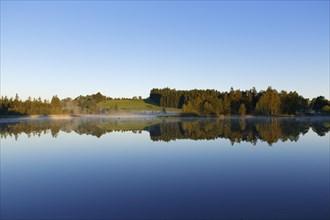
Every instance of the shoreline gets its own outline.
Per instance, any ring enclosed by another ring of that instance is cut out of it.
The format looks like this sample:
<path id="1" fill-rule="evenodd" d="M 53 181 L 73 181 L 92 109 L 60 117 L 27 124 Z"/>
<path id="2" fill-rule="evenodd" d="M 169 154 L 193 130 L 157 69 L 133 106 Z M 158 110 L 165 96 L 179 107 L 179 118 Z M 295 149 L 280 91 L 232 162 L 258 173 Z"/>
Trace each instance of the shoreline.
<path id="1" fill-rule="evenodd" d="M 96 115 L 91 114 L 87 115 L 43 115 L 16 115 L 6 116 L 0 115 L 0 123 L 6 123 L 25 122 L 30 121 L 53 120 L 65 120 L 79 118 L 93 119 L 102 118 L 107 119 L 105 118 L 114 119 L 167 119 L 194 120 L 211 119 L 215 120 L 218 119 L 222 120 L 231 119 L 266 119 L 270 118 L 285 119 L 313 118 L 314 119 L 330 119 L 330 115 L 278 115 L 274 116 L 254 115 L 247 115 L 243 116 L 237 115 L 231 115 L 225 116 L 223 115 L 218 117 L 216 116 L 182 116 L 178 113 L 174 114 L 120 114 L 104 115 L 100 114 Z"/>
<path id="2" fill-rule="evenodd" d="M 83 118 L 88 119 L 99 118 L 120 119 L 151 119 L 149 118 L 155 119 L 159 119 L 160 114 L 150 114 L 146 115 L 140 114 L 120 114 L 104 115 L 100 114 L 96 115 L 91 114 L 85 115 L 71 115 L 67 114 L 69 115 L 15 115 L 5 116 L 1 115 L 0 118 L 0 124 L 3 123 L 8 123 L 23 122 L 32 121 L 53 120 L 67 120 Z"/>

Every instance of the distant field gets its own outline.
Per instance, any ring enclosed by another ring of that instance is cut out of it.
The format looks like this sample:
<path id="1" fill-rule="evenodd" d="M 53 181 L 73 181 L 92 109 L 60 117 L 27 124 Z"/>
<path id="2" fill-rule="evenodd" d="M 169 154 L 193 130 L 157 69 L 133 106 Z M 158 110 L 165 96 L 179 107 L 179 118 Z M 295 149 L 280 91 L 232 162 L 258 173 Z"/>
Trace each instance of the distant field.
<path id="1" fill-rule="evenodd" d="M 109 109 L 111 111 L 115 111 L 116 109 L 119 111 L 144 111 L 148 112 L 153 111 L 162 111 L 164 107 L 160 107 L 152 104 L 147 103 L 143 100 L 107 100 L 107 101 L 99 103 L 98 102 L 98 107 L 103 108 Z M 167 112 L 181 112 L 181 109 L 173 108 L 165 108 Z"/>

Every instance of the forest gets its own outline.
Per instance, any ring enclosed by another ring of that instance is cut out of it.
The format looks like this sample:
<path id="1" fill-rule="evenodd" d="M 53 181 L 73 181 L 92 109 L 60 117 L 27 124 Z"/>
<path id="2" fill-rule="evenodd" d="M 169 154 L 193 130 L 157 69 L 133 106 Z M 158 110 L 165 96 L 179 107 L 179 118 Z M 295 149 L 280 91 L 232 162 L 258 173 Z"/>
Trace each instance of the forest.
<path id="1" fill-rule="evenodd" d="M 330 101 L 321 96 L 311 99 L 305 98 L 296 92 L 289 92 L 283 91 L 279 92 L 275 89 L 269 87 L 264 91 L 258 91 L 254 88 L 244 91 L 231 89 L 229 92 L 222 92 L 215 90 L 179 90 L 167 88 L 161 89 L 152 89 L 148 98 L 143 100 L 141 96 L 136 96 L 132 98 L 118 98 L 114 100 L 125 100 L 126 105 L 138 101 L 145 104 L 139 106 L 139 111 L 144 111 L 163 108 L 163 112 L 166 112 L 166 108 L 177 109 L 181 112 L 181 116 L 210 116 L 241 115 L 239 116 L 252 115 L 281 116 L 286 115 L 330 115 Z M 67 114 L 71 115 L 82 114 L 112 114 L 126 108 L 119 108 L 117 102 L 112 106 L 108 104 L 113 98 L 104 95 L 99 92 L 95 94 L 62 99 L 55 95 L 49 100 L 42 100 L 41 97 L 32 99 L 31 97 L 24 101 L 19 98 L 18 94 L 13 98 L 1 97 L 0 102 L 0 116 L 39 115 L 56 115 Z"/>
<path id="2" fill-rule="evenodd" d="M 50 115 L 73 114 L 99 114 L 106 113 L 107 109 L 98 107 L 97 104 L 104 101 L 113 99 L 103 95 L 99 92 L 91 95 L 83 96 L 79 96 L 73 99 L 71 98 L 66 98 L 61 100 L 57 95 L 53 96 L 50 101 L 45 99 L 44 101 L 39 97 L 38 99 L 29 97 L 27 100 L 23 101 L 19 98 L 18 94 L 13 98 L 1 97 L 0 102 L 0 115 Z"/>
<path id="3" fill-rule="evenodd" d="M 296 92 L 291 92 L 283 91 L 279 92 L 275 89 L 268 87 L 267 90 L 257 92 L 255 88 L 244 91 L 231 89 L 229 92 L 222 92 L 215 90 L 177 90 L 168 88 L 151 90 L 149 99 L 154 103 L 162 107 L 170 107 L 183 109 L 182 110 L 181 116 L 209 116 L 232 115 L 239 115 L 244 116 L 248 114 L 251 115 L 265 115 L 269 116 L 284 115 L 306 115 L 317 114 L 321 115 L 330 113 L 330 102 L 322 96 L 317 97 L 310 100 L 300 95 Z"/>

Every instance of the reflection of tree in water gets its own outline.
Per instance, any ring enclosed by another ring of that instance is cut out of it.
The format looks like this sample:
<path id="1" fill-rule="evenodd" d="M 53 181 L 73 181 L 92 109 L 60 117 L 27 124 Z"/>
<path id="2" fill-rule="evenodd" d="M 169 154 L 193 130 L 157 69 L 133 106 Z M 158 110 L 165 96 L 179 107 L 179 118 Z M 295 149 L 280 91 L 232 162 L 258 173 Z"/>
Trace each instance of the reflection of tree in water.
<path id="1" fill-rule="evenodd" d="M 289 119 L 271 118 L 262 118 L 260 119 L 238 119 L 216 120 L 203 120 L 189 121 L 167 122 L 148 127 L 145 128 L 150 132 L 150 136 L 153 141 L 169 141 L 179 139 L 208 140 L 220 138 L 229 139 L 232 144 L 241 142 L 242 141 L 249 142 L 256 145 L 258 139 L 259 140 L 264 141 L 271 145 L 279 141 L 298 141 L 300 134 L 306 134 L 310 128 L 319 135 L 322 136 L 329 132 L 330 128 L 329 118 L 325 123 L 323 119 L 316 119 L 308 118 L 304 119 L 300 118 Z"/>
<path id="2" fill-rule="evenodd" d="M 79 134 L 93 135 L 99 138 L 104 134 L 115 131 L 131 131 L 135 133 L 140 133 L 144 130 L 149 132 L 151 140 L 156 141 L 168 141 L 180 139 L 205 140 L 210 140 L 220 138 L 228 139 L 232 144 L 241 142 L 242 141 L 256 144 L 258 140 L 264 141 L 271 145 L 279 141 L 297 141 L 301 134 L 306 134 L 310 128 L 320 136 L 324 136 L 330 129 L 330 118 L 269 118 L 247 119 L 226 119 L 222 120 L 216 119 L 188 120 L 189 119 L 179 120 L 162 120 L 158 119 L 154 120 L 147 119 L 137 120 L 132 119 L 128 120 L 122 119 L 83 119 L 60 120 L 46 120 L 12 123 L 0 123 L 0 137 L 5 138 L 8 136 L 13 136 L 17 139 L 20 135 L 24 133 L 28 135 L 39 136 L 43 134 L 49 133 L 56 138 L 60 131 L 68 133 L 73 131 Z"/>
<path id="3" fill-rule="evenodd" d="M 329 133 L 330 127 L 330 122 L 326 122 L 322 123 L 315 124 L 312 126 L 312 130 L 318 134 L 320 136 L 324 136 L 328 131 Z"/>
<path id="4" fill-rule="evenodd" d="M 128 131 L 137 132 L 141 132 L 145 126 L 151 125 L 153 123 L 149 120 L 137 120 L 103 119 L 101 118 L 87 119 L 78 118 L 80 119 L 60 120 L 40 120 L 24 122 L 12 123 L 0 123 L 0 137 L 5 138 L 8 136 L 13 136 L 17 139 L 21 134 L 26 134 L 29 136 L 33 135 L 34 136 L 49 133 L 55 138 L 57 137 L 60 131 L 64 132 L 69 133 L 73 131 L 80 135 L 90 135 L 95 136 L 99 138 L 104 134 L 115 131 L 119 131 L 123 132 Z M 160 120 L 156 121 L 159 122 Z"/>

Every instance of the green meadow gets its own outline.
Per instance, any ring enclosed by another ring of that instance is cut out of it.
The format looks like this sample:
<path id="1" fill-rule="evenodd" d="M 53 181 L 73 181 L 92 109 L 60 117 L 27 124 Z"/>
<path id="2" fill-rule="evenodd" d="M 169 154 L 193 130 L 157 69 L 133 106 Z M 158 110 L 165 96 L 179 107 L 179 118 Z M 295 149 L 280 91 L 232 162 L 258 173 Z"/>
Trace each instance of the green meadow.
<path id="1" fill-rule="evenodd" d="M 101 102 L 97 104 L 99 109 L 108 109 L 109 111 L 128 112 L 134 112 L 138 111 L 143 112 L 159 112 L 163 111 L 164 107 L 162 107 L 146 102 L 146 100 L 133 100 L 129 99 L 125 100 L 119 100 L 113 99 L 115 100 L 108 100 Z M 181 112 L 181 109 L 175 108 L 165 108 L 166 112 Z"/>

